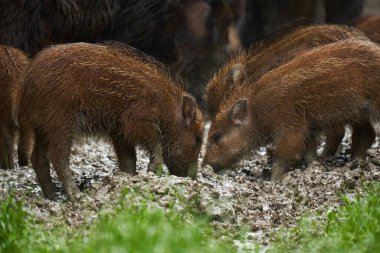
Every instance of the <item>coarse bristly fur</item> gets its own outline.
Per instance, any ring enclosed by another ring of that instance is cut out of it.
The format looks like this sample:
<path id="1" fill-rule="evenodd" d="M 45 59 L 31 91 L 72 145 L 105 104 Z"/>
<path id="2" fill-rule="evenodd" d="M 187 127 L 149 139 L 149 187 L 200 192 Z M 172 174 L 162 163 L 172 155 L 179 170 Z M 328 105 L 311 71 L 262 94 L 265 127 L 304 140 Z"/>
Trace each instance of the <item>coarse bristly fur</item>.
<path id="1" fill-rule="evenodd" d="M 280 181 L 287 168 L 300 158 L 302 153 L 314 145 L 314 135 L 319 131 L 350 124 L 353 128 L 353 137 L 352 156 L 354 160 L 365 158 L 367 149 L 371 146 L 375 138 L 375 133 L 369 120 L 379 119 L 380 105 L 380 50 L 378 45 L 367 40 L 353 38 L 319 47 L 306 52 L 263 75 L 254 85 L 245 85 L 233 90 L 232 94 L 222 103 L 211 125 L 203 164 L 210 164 L 216 171 L 230 167 L 246 153 L 252 149 L 271 142 L 275 144 L 275 149 L 273 158 L 272 181 Z"/>
<path id="2" fill-rule="evenodd" d="M 171 71 L 182 78 L 192 94 L 200 100 L 204 86 L 222 62 L 223 56 L 229 52 L 228 32 L 230 27 L 235 25 L 241 14 L 242 0 L 113 0 L 2 0 L 0 11 L 0 44 L 12 45 L 34 55 L 47 46 L 55 44 L 73 42 L 101 42 L 109 40 L 119 41 L 140 49 L 146 53 L 153 56 L 169 66 Z"/>
<path id="3" fill-rule="evenodd" d="M 13 107 L 13 103 L 12 99 L 15 91 L 18 89 L 20 77 L 27 67 L 29 63 L 27 56 L 19 50 L 11 47 L 0 45 L 0 118 L 0 168 L 7 169 L 12 169 L 14 166 L 14 155 L 15 151 L 14 148 L 17 129 L 17 122 L 16 122 L 12 112 Z"/>
<path id="4" fill-rule="evenodd" d="M 365 35 L 355 29 L 343 26 L 329 25 L 299 25 L 301 26 L 286 29 L 286 31 L 272 36 L 271 40 L 267 40 L 258 43 L 249 50 L 242 51 L 225 64 L 213 77 L 206 87 L 205 92 L 205 98 L 207 110 L 210 118 L 213 119 L 218 111 L 220 103 L 229 96 L 234 87 L 246 84 L 249 85 L 254 85 L 257 80 L 264 74 L 273 69 L 292 59 L 301 53 L 316 47 L 351 38 L 359 38 L 366 39 Z M 244 82 L 249 78 L 250 82 Z"/>
<path id="5" fill-rule="evenodd" d="M 113 143 L 118 159 L 120 169 L 131 174 L 136 173 L 136 145 L 140 145 L 148 151 L 151 159 L 148 169 L 154 171 L 164 162 L 173 175 L 195 177 L 197 170 L 197 163 L 203 135 L 203 117 L 193 98 L 171 79 L 165 68 L 153 59 L 134 49 L 120 43 L 109 43 L 105 45 L 97 45 L 81 43 L 54 46 L 43 51 L 36 56 L 25 75 L 22 89 L 19 94 L 20 102 L 18 110 L 21 128 L 34 133 L 35 143 L 31 160 L 39 182 L 46 197 L 54 198 L 54 190 L 49 171 L 49 162 L 51 162 L 70 199 L 74 199 L 78 188 L 74 183 L 69 168 L 69 156 L 73 138 L 77 135 L 99 136 L 109 138 Z"/>
<path id="6" fill-rule="evenodd" d="M 370 17 L 367 17 L 360 20 L 355 24 L 355 27 L 363 32 L 373 41 L 379 44 L 380 44 L 380 16 L 374 16 Z"/>

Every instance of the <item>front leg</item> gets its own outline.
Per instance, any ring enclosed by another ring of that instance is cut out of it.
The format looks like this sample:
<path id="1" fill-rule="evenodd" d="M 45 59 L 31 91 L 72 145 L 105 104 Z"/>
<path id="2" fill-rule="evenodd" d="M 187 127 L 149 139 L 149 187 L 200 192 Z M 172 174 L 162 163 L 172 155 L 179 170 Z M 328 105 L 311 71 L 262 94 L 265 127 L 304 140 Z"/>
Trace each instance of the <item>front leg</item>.
<path id="1" fill-rule="evenodd" d="M 163 164 L 163 150 L 161 142 L 158 142 L 152 149 L 150 153 L 150 161 L 148 167 L 148 171 L 150 171 L 156 173 L 159 167 L 161 167 Z"/>
<path id="2" fill-rule="evenodd" d="M 130 174 L 135 175 L 136 173 L 136 153 L 135 146 L 127 142 L 124 137 L 120 136 L 114 136 L 113 139 L 113 143 L 116 155 L 117 155 L 120 170 Z"/>
<path id="3" fill-rule="evenodd" d="M 297 129 L 293 129 L 290 131 L 288 131 L 280 136 L 277 142 L 273 158 L 273 162 L 271 178 L 271 182 L 280 182 L 282 179 L 286 171 L 286 169 L 293 165 L 298 159 L 299 161 L 300 156 L 305 148 L 305 132 L 301 128 Z"/>

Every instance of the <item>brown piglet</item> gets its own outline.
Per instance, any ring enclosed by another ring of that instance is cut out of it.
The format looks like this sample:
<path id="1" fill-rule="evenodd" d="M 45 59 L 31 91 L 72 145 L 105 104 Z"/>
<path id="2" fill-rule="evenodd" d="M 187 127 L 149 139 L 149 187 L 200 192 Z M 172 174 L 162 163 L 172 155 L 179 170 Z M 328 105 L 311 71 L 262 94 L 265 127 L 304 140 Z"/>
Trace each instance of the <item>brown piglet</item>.
<path id="1" fill-rule="evenodd" d="M 252 149 L 270 143 L 275 144 L 271 181 L 279 181 L 287 169 L 306 152 L 315 152 L 315 135 L 322 131 L 329 131 L 330 128 L 341 127 L 348 124 L 353 126 L 353 138 L 352 156 L 355 161 L 366 157 L 366 151 L 371 145 L 375 138 L 375 133 L 369 120 L 378 119 L 380 111 L 380 48 L 369 40 L 349 39 L 316 48 L 299 55 L 292 60 L 265 74 L 253 85 L 245 85 L 233 90 L 232 94 L 223 102 L 210 127 L 205 157 L 202 164 L 210 164 L 216 172 L 230 167 Z"/>
<path id="2" fill-rule="evenodd" d="M 112 43 L 100 45 L 81 43 L 54 46 L 43 51 L 36 56 L 25 75 L 19 101 L 18 111 L 21 128 L 34 133 L 35 142 L 31 160 L 39 183 L 46 197 L 52 199 L 55 192 L 51 178 L 49 166 L 51 162 L 70 200 L 74 200 L 79 188 L 74 184 L 69 166 L 70 149 L 75 136 L 95 136 L 108 138 L 113 144 L 121 170 L 132 174 L 136 174 L 136 145 L 143 147 L 150 155 L 149 171 L 154 171 L 164 162 L 172 175 L 196 177 L 197 163 L 202 141 L 203 129 L 203 117 L 193 97 L 186 92 L 171 77 L 161 64 L 137 50 L 121 43 Z"/>
<path id="3" fill-rule="evenodd" d="M 26 69 L 29 63 L 27 56 L 20 50 L 10 47 L 0 45 L 0 118 L 0 168 L 7 169 L 12 169 L 14 165 L 15 141 L 17 133 L 17 123 L 12 111 L 13 109 L 13 95 L 19 85 L 19 81 L 23 73 Z"/>
<path id="4" fill-rule="evenodd" d="M 370 16 L 372 17 L 367 17 L 360 20 L 355 24 L 355 27 L 363 32 L 373 41 L 379 44 L 380 44 L 380 16 Z"/>
<path id="5" fill-rule="evenodd" d="M 219 71 L 209 83 L 206 88 L 205 95 L 205 99 L 209 116 L 212 120 L 217 112 L 222 101 L 228 97 L 236 86 L 245 85 L 254 85 L 258 79 L 267 72 L 278 67 L 302 53 L 314 48 L 346 39 L 355 38 L 367 40 L 366 36 L 356 29 L 344 26 L 330 25 L 314 25 L 312 26 L 301 26 L 289 31 L 284 31 L 268 41 L 261 42 L 250 50 L 244 51 L 239 54 L 226 64 Z M 333 156 L 337 150 L 344 136 L 345 131 L 343 125 L 342 127 L 332 128 L 326 133 L 326 144 L 323 151 L 323 157 Z M 307 157 L 304 159 L 312 159 Z"/>
<path id="6" fill-rule="evenodd" d="M 308 25 L 287 29 L 280 34 L 275 35 L 267 41 L 263 41 L 248 51 L 243 51 L 224 65 L 208 84 L 205 93 L 205 99 L 209 116 L 212 120 L 218 111 L 221 102 L 230 96 L 234 88 L 243 85 L 253 86 L 265 73 L 272 70 L 291 60 L 300 54 L 314 48 L 346 39 L 355 38 L 367 40 L 366 36 L 358 30 L 349 27 L 333 25 Z M 324 157 L 334 155 L 340 143 L 344 136 L 344 127 L 340 127 L 336 129 L 331 128 L 326 134 L 326 144 L 323 153 Z"/>
<path id="7" fill-rule="evenodd" d="M 316 47 L 343 40 L 353 38 L 357 38 L 366 39 L 365 35 L 361 32 L 353 28 L 343 26 L 331 25 L 301 25 L 297 27 L 290 27 L 266 40 L 258 43 L 249 50 L 242 51 L 223 66 L 214 76 L 207 86 L 204 94 L 209 115 L 211 119 L 215 116 L 222 101 L 227 97 L 235 86 L 246 85 L 253 85 L 262 75 L 292 59 L 301 53 Z M 246 84 L 247 77 L 251 80 Z"/>

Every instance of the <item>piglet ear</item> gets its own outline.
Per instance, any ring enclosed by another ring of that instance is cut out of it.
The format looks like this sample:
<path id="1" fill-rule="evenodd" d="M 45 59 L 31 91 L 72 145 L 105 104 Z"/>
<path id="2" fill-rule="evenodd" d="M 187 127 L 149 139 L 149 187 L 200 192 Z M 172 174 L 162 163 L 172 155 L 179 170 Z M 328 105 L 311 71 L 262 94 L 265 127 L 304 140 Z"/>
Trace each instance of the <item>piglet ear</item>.
<path id="1" fill-rule="evenodd" d="M 248 99 L 243 99 L 239 100 L 230 108 L 229 115 L 228 115 L 230 120 L 236 125 L 240 125 L 239 126 L 244 124 L 248 116 Z"/>
<path id="2" fill-rule="evenodd" d="M 182 101 L 182 115 L 185 122 L 186 126 L 188 126 L 193 122 L 195 121 L 196 115 L 196 105 L 195 100 L 191 97 L 187 95 L 184 95 Z"/>
<path id="3" fill-rule="evenodd" d="M 185 11 L 186 25 L 190 33 L 195 40 L 197 40 L 204 36 L 206 32 L 207 19 L 211 13 L 211 6 L 207 3 L 202 1 L 198 2 L 194 1 L 188 1 L 190 2 L 187 7 L 186 5 Z"/>
<path id="4" fill-rule="evenodd" d="M 239 85 L 243 84 L 246 80 L 247 78 L 245 68 L 242 64 L 235 64 L 231 69 L 226 78 L 226 86 L 230 88 L 231 88 L 235 85 Z"/>

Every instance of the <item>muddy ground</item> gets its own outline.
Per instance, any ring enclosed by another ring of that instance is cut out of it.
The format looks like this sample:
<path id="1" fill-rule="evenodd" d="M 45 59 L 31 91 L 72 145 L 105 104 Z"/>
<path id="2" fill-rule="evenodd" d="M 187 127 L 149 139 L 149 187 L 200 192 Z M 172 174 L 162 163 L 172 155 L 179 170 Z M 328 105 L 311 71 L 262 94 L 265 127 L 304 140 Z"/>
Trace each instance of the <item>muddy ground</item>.
<path id="1" fill-rule="evenodd" d="M 184 203 L 196 203 L 197 211 L 210 215 L 219 231 L 225 231 L 227 236 L 233 237 L 234 228 L 245 226 L 249 228 L 247 235 L 247 242 L 267 244 L 276 230 L 281 226 L 293 226 L 300 216 L 319 211 L 325 212 L 340 205 L 340 193 L 348 194 L 361 189 L 363 182 L 380 181 L 380 147 L 378 141 L 368 153 L 368 168 L 349 169 L 349 147 L 346 139 L 339 156 L 330 162 L 331 167 L 314 164 L 306 168 L 301 167 L 288 173 L 281 184 L 273 184 L 268 181 L 268 176 L 270 172 L 270 162 L 264 152 L 254 154 L 239 164 L 236 169 L 223 176 L 214 174 L 208 167 L 200 169 L 197 179 L 193 180 L 166 175 L 158 176 L 146 172 L 148 161 L 147 155 L 143 151 L 138 151 L 138 175 L 131 176 L 119 171 L 117 167 L 115 154 L 109 144 L 103 142 L 87 141 L 83 144 L 76 144 L 73 148 L 73 154 L 71 158 L 71 168 L 75 174 L 75 178 L 84 193 L 82 198 L 76 203 L 67 202 L 60 185 L 55 179 L 60 192 L 56 201 L 45 200 L 39 187 L 36 182 L 34 172 L 31 167 L 24 167 L 9 171 L 0 170 L 0 199 L 5 198 L 11 190 L 26 203 L 28 211 L 34 215 L 38 222 L 42 222 L 52 227 L 62 224 L 68 224 L 74 228 L 85 223 L 89 223 L 96 218 L 100 210 L 111 209 L 116 205 L 124 188 L 134 189 L 144 196 L 154 196 L 155 201 L 163 207 L 174 206 L 179 209 L 184 208 Z"/>

